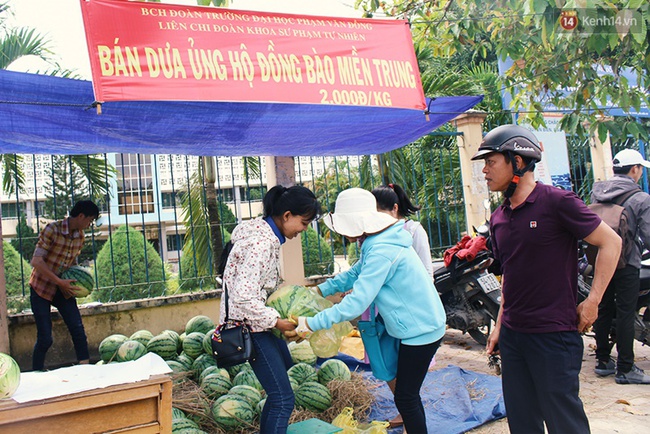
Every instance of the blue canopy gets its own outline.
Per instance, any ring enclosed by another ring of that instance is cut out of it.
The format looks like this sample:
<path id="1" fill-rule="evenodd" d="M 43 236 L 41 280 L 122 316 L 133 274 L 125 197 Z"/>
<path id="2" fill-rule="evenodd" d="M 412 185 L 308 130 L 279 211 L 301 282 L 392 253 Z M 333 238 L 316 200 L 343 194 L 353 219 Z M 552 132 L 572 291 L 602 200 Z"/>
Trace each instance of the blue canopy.
<path id="1" fill-rule="evenodd" d="M 360 155 L 382 153 L 404 146 L 427 134 L 479 103 L 483 96 L 440 97 L 429 101 L 429 121 L 422 111 L 396 108 L 268 103 L 208 102 L 105 102 L 100 116 L 93 107 L 94 96 L 91 82 L 86 81 L 0 70 L 0 153 L 43 154 L 60 154 L 65 155 L 111 153 L 174 154 L 210 156 L 323 156 Z"/>

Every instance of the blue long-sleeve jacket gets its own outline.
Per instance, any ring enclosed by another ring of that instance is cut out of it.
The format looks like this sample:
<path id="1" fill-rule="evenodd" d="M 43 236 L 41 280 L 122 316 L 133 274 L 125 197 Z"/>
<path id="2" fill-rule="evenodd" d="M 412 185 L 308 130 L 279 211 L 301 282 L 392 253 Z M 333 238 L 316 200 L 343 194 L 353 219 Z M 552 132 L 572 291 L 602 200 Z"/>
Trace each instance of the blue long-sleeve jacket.
<path id="1" fill-rule="evenodd" d="M 401 339 L 405 345 L 425 345 L 441 339 L 445 332 L 446 315 L 438 294 L 431 279 L 416 252 L 411 247 L 412 235 L 403 229 L 403 222 L 399 222 L 379 234 L 368 236 L 363 243 L 359 261 L 350 269 L 319 285 L 320 290 L 324 296 L 353 289 L 341 302 L 307 320 L 309 327 L 314 331 L 330 327 L 336 323 L 356 318 L 374 302 L 385 323 L 387 331 L 391 336 Z"/>

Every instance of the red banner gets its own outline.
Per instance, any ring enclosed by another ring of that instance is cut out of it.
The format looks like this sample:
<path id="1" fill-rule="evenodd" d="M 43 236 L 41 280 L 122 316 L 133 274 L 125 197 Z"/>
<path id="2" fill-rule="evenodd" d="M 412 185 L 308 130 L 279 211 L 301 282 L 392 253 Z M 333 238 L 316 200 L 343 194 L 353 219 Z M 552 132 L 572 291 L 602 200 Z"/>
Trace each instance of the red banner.
<path id="1" fill-rule="evenodd" d="M 117 0 L 80 0 L 90 57 L 95 95 L 98 101 L 143 100 L 171 100 L 271 102 L 395 107 L 425 110 L 425 101 L 409 27 L 406 21 L 322 17 L 247 11 L 208 7 L 195 7 Z"/>

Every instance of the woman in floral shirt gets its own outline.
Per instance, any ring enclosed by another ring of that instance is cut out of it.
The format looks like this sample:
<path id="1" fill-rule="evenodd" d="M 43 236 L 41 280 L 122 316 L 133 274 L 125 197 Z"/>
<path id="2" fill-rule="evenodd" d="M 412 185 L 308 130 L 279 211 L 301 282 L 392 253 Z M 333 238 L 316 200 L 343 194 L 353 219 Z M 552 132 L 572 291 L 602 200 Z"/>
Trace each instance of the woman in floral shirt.
<path id="1" fill-rule="evenodd" d="M 279 255 L 281 245 L 288 239 L 292 239 L 307 229 L 310 223 L 320 215 L 320 206 L 314 194 L 307 188 L 300 186 L 285 187 L 278 185 L 269 190 L 263 200 L 264 211 L 262 217 L 243 222 L 234 229 L 231 238 L 232 246 L 223 275 L 223 281 L 228 291 L 229 319 L 243 320 L 250 325 L 256 356 L 250 363 L 267 395 L 267 400 L 262 413 L 260 434 L 273 433 L 285 433 L 294 404 L 294 397 L 287 373 L 292 361 L 285 341 L 274 336 L 271 331 L 274 327 L 284 333 L 294 330 L 295 325 L 287 319 L 282 319 L 276 310 L 265 305 L 266 299 L 277 288 L 279 281 Z M 221 300 L 221 318 L 225 318 L 225 299 Z"/>

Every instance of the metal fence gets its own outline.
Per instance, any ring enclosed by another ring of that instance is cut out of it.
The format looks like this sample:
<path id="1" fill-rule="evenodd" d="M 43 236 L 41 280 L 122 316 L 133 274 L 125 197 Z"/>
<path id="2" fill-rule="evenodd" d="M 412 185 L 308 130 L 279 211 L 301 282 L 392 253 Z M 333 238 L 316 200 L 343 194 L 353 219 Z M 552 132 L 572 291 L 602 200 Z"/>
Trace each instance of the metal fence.
<path id="1" fill-rule="evenodd" d="M 1 168 L 18 188 L 2 194 L 2 227 L 9 312 L 18 312 L 29 307 L 29 263 L 40 230 L 50 221 L 63 218 L 77 200 L 91 198 L 99 204 L 102 215 L 90 232 L 79 262 L 91 269 L 97 288 L 84 302 L 107 302 L 207 290 L 215 287 L 215 257 L 238 222 L 262 214 L 261 200 L 266 191 L 266 160 L 262 158 L 219 157 L 214 159 L 174 155 L 109 154 L 91 158 L 36 155 L 4 156 L 3 162 L 16 161 Z M 296 182 L 313 190 L 326 210 L 333 210 L 337 194 L 344 189 L 357 186 L 368 189 L 387 183 L 399 183 L 421 209 L 416 216 L 428 233 L 433 257 L 441 257 L 444 250 L 455 244 L 465 230 L 466 222 L 456 131 L 451 130 L 431 134 L 406 147 L 382 155 L 331 157 L 301 157 L 295 159 Z M 356 256 L 355 246 L 345 246 L 343 239 L 316 222 L 302 237 L 305 275 L 336 273 L 340 261 L 353 261 Z M 567 138 L 573 188 L 586 201 L 593 182 L 588 141 Z M 629 140 L 611 145 L 613 151 L 641 145 Z M 209 236 L 218 234 L 217 244 Z M 93 182 L 88 181 L 87 174 L 93 174 Z"/>

